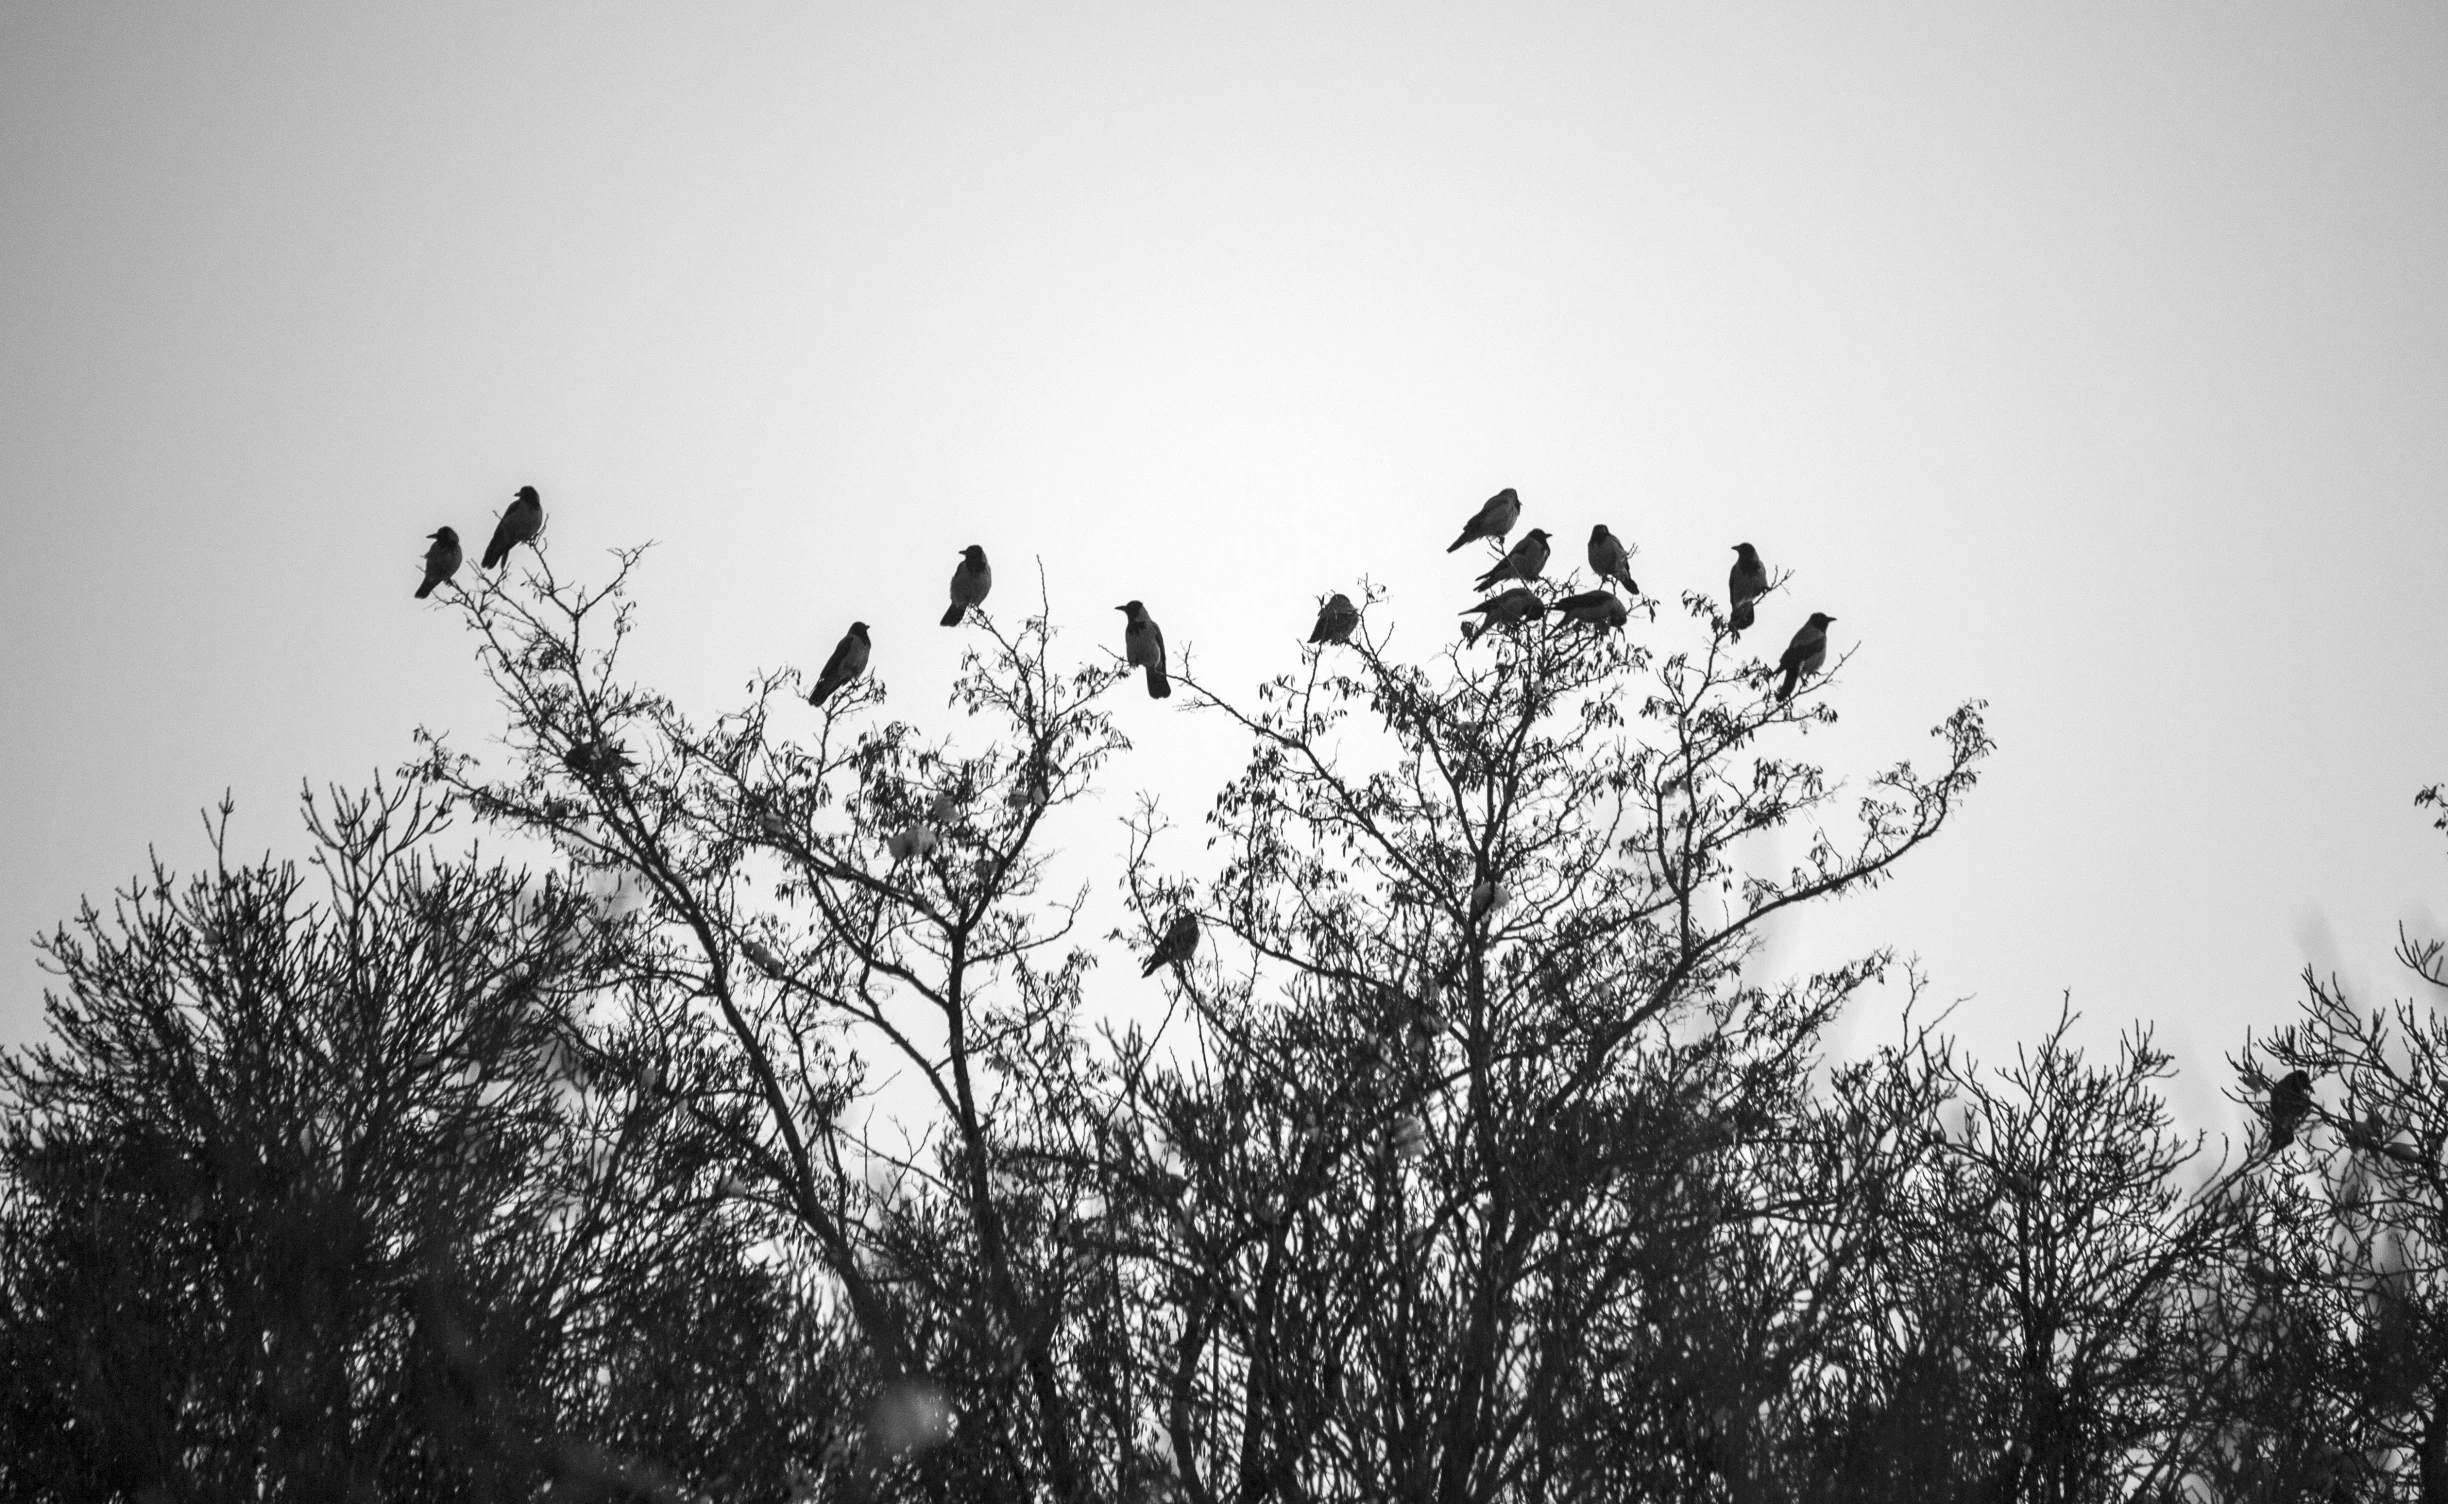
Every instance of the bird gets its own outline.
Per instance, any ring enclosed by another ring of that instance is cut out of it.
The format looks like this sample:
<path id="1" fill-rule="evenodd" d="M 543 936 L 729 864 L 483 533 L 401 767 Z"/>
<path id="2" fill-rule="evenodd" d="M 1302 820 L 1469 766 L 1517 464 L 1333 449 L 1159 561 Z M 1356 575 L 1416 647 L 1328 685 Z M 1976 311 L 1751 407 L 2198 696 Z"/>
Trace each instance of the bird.
<path id="1" fill-rule="evenodd" d="M 1754 619 L 1753 602 L 1767 591 L 1769 583 L 1766 569 L 1753 545 L 1747 542 L 1734 545 L 1738 558 L 1729 575 L 1730 628 L 1736 635 L 1752 625 Z"/>
<path id="2" fill-rule="evenodd" d="M 1166 965 L 1176 965 L 1186 962 L 1195 951 L 1199 938 L 1200 928 L 1195 915 L 1185 910 L 1177 915 L 1157 944 L 1143 968 L 1143 977 L 1152 976 Z"/>
<path id="3" fill-rule="evenodd" d="M 1511 895 L 1508 886 L 1499 879 L 1489 877 L 1475 885 L 1471 897 L 1470 914 L 1473 919 L 1491 917 L 1510 905 Z"/>
<path id="4" fill-rule="evenodd" d="M 786 968 L 780 957 L 761 941 L 751 937 L 740 940 L 740 951 L 765 972 L 778 976 L 785 972 Z"/>
<path id="5" fill-rule="evenodd" d="M 827 698 L 861 674 L 868 664 L 871 646 L 867 623 L 854 621 L 825 664 L 809 696 L 810 705 L 821 706 Z"/>
<path id="6" fill-rule="evenodd" d="M 1543 529 L 1534 528 L 1512 547 L 1504 558 L 1479 578 L 1474 587 L 1483 591 L 1506 579 L 1531 580 L 1539 576 L 1550 556 L 1549 534 Z"/>
<path id="7" fill-rule="evenodd" d="M 456 531 L 446 525 L 429 535 L 432 543 L 425 556 L 425 573 L 423 581 L 415 593 L 415 599 L 426 599 L 437 586 L 451 579 L 463 562 L 463 552 Z"/>
<path id="8" fill-rule="evenodd" d="M 575 741 L 562 756 L 568 767 L 583 778 L 603 776 L 617 780 L 623 771 L 636 765 L 620 744 L 597 739 Z"/>
<path id="9" fill-rule="evenodd" d="M 940 622 L 943 627 L 958 626 L 969 608 L 981 605 L 992 587 L 992 572 L 982 547 L 972 544 L 961 551 L 962 563 L 957 567 L 950 584 L 950 605 Z"/>
<path id="10" fill-rule="evenodd" d="M 1518 520 L 1522 504 L 1514 488 L 1507 487 L 1491 497 L 1465 525 L 1460 535 L 1448 548 L 1449 554 L 1478 538 L 1501 539 L 1509 533 Z"/>
<path id="11" fill-rule="evenodd" d="M 1532 590 L 1524 586 L 1515 586 L 1483 600 L 1458 614 L 1468 616 L 1475 612 L 1483 615 L 1475 629 L 1476 633 L 1500 626 L 1511 626 L 1543 617 L 1547 609 L 1546 603 Z M 1474 634 L 1474 628 L 1466 626 L 1466 634 Z"/>
<path id="12" fill-rule="evenodd" d="M 1320 608 L 1309 644 L 1347 643 L 1360 620 L 1358 610 L 1347 595 L 1337 592 Z"/>
<path id="13" fill-rule="evenodd" d="M 482 568 L 493 569 L 505 563 L 511 551 L 519 544 L 533 542 L 542 530 L 544 516 L 539 493 L 535 487 L 528 485 L 520 488 L 513 502 L 502 514 L 481 563 Z"/>
<path id="14" fill-rule="evenodd" d="M 1779 667 L 1783 675 L 1775 696 L 1781 704 L 1789 699 L 1800 678 L 1817 673 L 1825 661 L 1827 646 L 1826 627 L 1836 619 L 1821 612 L 1813 612 L 1791 641 L 1780 659 Z"/>
<path id="15" fill-rule="evenodd" d="M 1629 608 L 1623 600 L 1610 591 L 1601 589 L 1582 592 L 1557 600 L 1553 608 L 1565 621 L 1606 630 L 1622 628 L 1628 622 Z"/>
<path id="16" fill-rule="evenodd" d="M 1587 557 L 1590 566 L 1600 580 L 1620 582 L 1628 592 L 1638 595 L 1639 588 L 1629 572 L 1629 561 L 1632 550 L 1612 534 L 1603 523 L 1594 527 L 1587 545 Z"/>
<path id="17" fill-rule="evenodd" d="M 1145 668 L 1148 693 L 1151 698 L 1160 699 L 1169 697 L 1171 689 L 1166 670 L 1165 649 L 1161 632 L 1140 601 L 1133 600 L 1115 609 L 1123 611 L 1127 618 L 1125 635 L 1126 661 L 1128 666 Z"/>
<path id="18" fill-rule="evenodd" d="M 935 847 L 939 838 L 933 828 L 924 820 L 913 820 L 888 840 L 888 852 L 896 863 L 914 857 L 926 857 Z"/>
<path id="19" fill-rule="evenodd" d="M 2309 1072 L 2299 1069 L 2290 1073 L 2271 1088 L 2267 1112 L 2269 1141 L 2272 1152 L 2282 1150 L 2291 1145 L 2300 1126 L 2311 1110 L 2313 1103 L 2311 1080 Z"/>

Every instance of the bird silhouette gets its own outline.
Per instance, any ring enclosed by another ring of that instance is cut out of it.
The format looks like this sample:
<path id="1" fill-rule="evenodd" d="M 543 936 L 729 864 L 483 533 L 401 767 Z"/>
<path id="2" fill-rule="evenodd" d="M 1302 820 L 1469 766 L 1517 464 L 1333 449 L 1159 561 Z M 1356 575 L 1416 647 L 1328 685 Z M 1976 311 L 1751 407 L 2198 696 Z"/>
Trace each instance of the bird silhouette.
<path id="1" fill-rule="evenodd" d="M 961 551 L 962 563 L 957 567 L 950 584 L 950 605 L 940 623 L 946 627 L 958 626 L 969 608 L 981 605 L 992 587 L 992 572 L 982 547 L 972 544 Z"/>
<path id="2" fill-rule="evenodd" d="M 1739 557 L 1729 574 L 1730 629 L 1737 635 L 1754 623 L 1753 603 L 1769 589 L 1767 571 L 1754 546 L 1746 542 L 1733 545 Z"/>
<path id="3" fill-rule="evenodd" d="M 568 767 L 583 778 L 607 777 L 617 781 L 622 773 L 636 764 L 621 745 L 600 739 L 588 739 L 574 742 L 562 756 Z"/>
<path id="4" fill-rule="evenodd" d="M 1629 621 L 1629 608 L 1623 600 L 1609 590 L 1602 589 L 1576 593 L 1558 600 L 1553 608 L 1565 621 L 1604 630 L 1620 629 Z"/>
<path id="5" fill-rule="evenodd" d="M 415 599 L 426 599 L 438 585 L 451 579 L 463 562 L 463 551 L 454 528 L 443 526 L 429 536 L 432 541 L 424 560 L 425 573 L 423 581 L 415 593 Z"/>
<path id="6" fill-rule="evenodd" d="M 1143 968 L 1143 977 L 1152 976 L 1165 966 L 1185 963 L 1195 951 L 1200 935 L 1200 928 L 1195 915 L 1185 910 L 1176 916 L 1157 944 Z"/>
<path id="7" fill-rule="evenodd" d="M 1827 649 L 1826 627 L 1836 618 L 1814 611 L 1791 641 L 1781 657 L 1779 665 L 1782 676 L 1775 696 L 1780 703 L 1787 702 L 1801 678 L 1817 673 L 1824 663 Z"/>
<path id="8" fill-rule="evenodd" d="M 1526 582 L 1540 576 L 1551 554 L 1549 535 L 1544 529 L 1532 529 L 1510 549 L 1506 556 L 1478 579 L 1474 587 L 1484 591 L 1507 579 L 1515 579 Z"/>
<path id="9" fill-rule="evenodd" d="M 1332 595 L 1319 611 L 1309 644 L 1347 643 L 1358 623 L 1360 613 L 1348 596 L 1339 592 Z"/>
<path id="10" fill-rule="evenodd" d="M 2291 1145 L 2313 1105 L 2311 1078 L 2308 1071 L 2297 1069 L 2272 1086 L 2267 1109 L 2267 1119 L 2270 1148 L 2274 1153 Z"/>
<path id="11" fill-rule="evenodd" d="M 1587 545 L 1587 557 L 1590 566 L 1601 582 L 1620 582 L 1629 593 L 1638 595 L 1639 588 L 1629 572 L 1629 561 L 1632 550 L 1612 534 L 1603 523 L 1594 527 Z"/>
<path id="12" fill-rule="evenodd" d="M 1512 626 L 1542 618 L 1547 610 L 1546 603 L 1532 590 L 1524 586 L 1515 586 L 1483 600 L 1458 614 L 1466 616 L 1476 613 L 1482 614 L 1476 629 L 1481 631 L 1500 626 Z"/>
<path id="13" fill-rule="evenodd" d="M 481 563 L 482 568 L 493 569 L 505 563 L 511 551 L 519 544 L 533 542 L 542 531 L 544 516 L 537 488 L 529 485 L 520 488 L 513 502 L 501 515 Z"/>
<path id="14" fill-rule="evenodd" d="M 1161 632 L 1140 601 L 1133 600 L 1115 609 L 1123 611 L 1127 618 L 1125 635 L 1126 663 L 1133 667 L 1145 667 L 1149 697 L 1159 699 L 1169 697 L 1171 688 L 1166 669 L 1166 654 Z"/>
<path id="15" fill-rule="evenodd" d="M 1514 488 L 1507 487 L 1490 498 L 1465 525 L 1460 535 L 1448 548 L 1449 553 L 1456 551 L 1475 539 L 1486 538 L 1500 540 L 1509 533 L 1518 520 L 1522 504 Z"/>
<path id="16" fill-rule="evenodd" d="M 867 624 L 854 621 L 826 662 L 809 696 L 809 704 L 819 707 L 833 694 L 864 672 L 868 664 L 871 646 Z"/>

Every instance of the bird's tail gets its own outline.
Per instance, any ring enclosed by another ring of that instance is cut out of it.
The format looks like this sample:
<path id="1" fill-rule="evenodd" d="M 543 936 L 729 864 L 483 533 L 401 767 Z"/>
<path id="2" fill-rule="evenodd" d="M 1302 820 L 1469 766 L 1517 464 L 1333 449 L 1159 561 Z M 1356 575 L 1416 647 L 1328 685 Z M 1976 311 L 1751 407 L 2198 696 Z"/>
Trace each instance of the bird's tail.
<path id="1" fill-rule="evenodd" d="M 1734 605 L 1730 618 L 1729 625 L 1732 632 L 1737 633 L 1752 626 L 1754 619 L 1754 609 L 1751 601 L 1746 600 Z"/>
<path id="2" fill-rule="evenodd" d="M 1146 668 L 1146 679 L 1148 691 L 1151 698 L 1158 699 L 1168 698 L 1172 692 L 1168 676 L 1160 665 L 1150 663 Z"/>
<path id="3" fill-rule="evenodd" d="M 1799 675 L 1798 667 L 1786 669 L 1777 690 L 1776 698 L 1780 705 L 1788 701 L 1796 686 Z"/>
<path id="4" fill-rule="evenodd" d="M 965 614 L 966 604 L 959 602 L 954 602 L 941 619 L 941 625 L 946 628 L 959 626 Z"/>
<path id="5" fill-rule="evenodd" d="M 494 569 L 505 561 L 510 550 L 507 545 L 497 542 L 489 546 L 481 562 L 481 568 Z"/>
<path id="6" fill-rule="evenodd" d="M 1447 550 L 1449 554 L 1458 550 L 1471 540 L 1471 535 L 1467 530 L 1452 543 Z"/>
<path id="7" fill-rule="evenodd" d="M 428 598 L 432 592 L 440 582 L 439 579 L 429 578 L 422 583 L 415 593 L 415 598 L 421 600 Z"/>
<path id="8" fill-rule="evenodd" d="M 1167 963 L 1159 950 L 1159 953 L 1152 956 L 1143 966 L 1142 978 L 1151 977 Z"/>

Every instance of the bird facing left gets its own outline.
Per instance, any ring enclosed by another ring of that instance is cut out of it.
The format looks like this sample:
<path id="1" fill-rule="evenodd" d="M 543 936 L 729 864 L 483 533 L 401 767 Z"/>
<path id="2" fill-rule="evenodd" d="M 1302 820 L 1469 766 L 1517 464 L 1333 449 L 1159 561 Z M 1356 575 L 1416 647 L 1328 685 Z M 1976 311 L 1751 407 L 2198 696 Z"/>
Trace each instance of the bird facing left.
<path id="1" fill-rule="evenodd" d="M 424 560 L 424 579 L 414 595 L 416 599 L 425 599 L 440 585 L 453 577 L 463 561 L 463 551 L 455 530 L 446 525 L 429 535 L 431 543 Z"/>

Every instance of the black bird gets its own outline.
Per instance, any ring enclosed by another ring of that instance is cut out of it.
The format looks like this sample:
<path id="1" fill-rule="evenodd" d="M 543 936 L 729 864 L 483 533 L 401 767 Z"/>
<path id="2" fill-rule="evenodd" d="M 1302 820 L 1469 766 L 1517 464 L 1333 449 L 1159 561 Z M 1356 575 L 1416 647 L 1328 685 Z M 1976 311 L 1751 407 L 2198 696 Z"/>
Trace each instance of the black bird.
<path id="1" fill-rule="evenodd" d="M 1532 590 L 1523 586 L 1515 586 L 1486 599 L 1458 614 L 1466 616 L 1479 612 L 1483 618 L 1475 627 L 1465 624 L 1466 639 L 1493 627 L 1516 625 L 1543 617 L 1547 609 L 1545 602 Z"/>
<path id="2" fill-rule="evenodd" d="M 1514 488 L 1507 487 L 1489 499 L 1465 525 L 1460 535 L 1448 548 L 1449 554 L 1478 538 L 1501 539 L 1509 533 L 1518 520 L 1521 509 L 1521 502 Z"/>
<path id="3" fill-rule="evenodd" d="M 1116 608 L 1126 614 L 1127 620 L 1125 636 L 1127 666 L 1145 667 L 1147 688 L 1151 698 L 1168 698 L 1172 690 L 1167 676 L 1165 648 L 1161 632 L 1140 601 L 1134 600 Z"/>
<path id="4" fill-rule="evenodd" d="M 1609 590 L 1602 589 L 1577 593 L 1558 600 L 1553 609 L 1567 621 L 1604 630 L 1620 629 L 1628 622 L 1629 608 L 1624 601 Z"/>
<path id="5" fill-rule="evenodd" d="M 968 609 L 982 604 L 992 586 L 992 572 L 982 546 L 970 545 L 961 551 L 962 563 L 957 567 L 950 584 L 950 606 L 941 620 L 941 626 L 952 627 L 959 625 Z"/>
<path id="6" fill-rule="evenodd" d="M 628 756 L 621 745 L 598 739 L 575 741 L 563 755 L 568 767 L 583 778 L 608 777 L 617 781 L 622 772 L 635 766 L 634 760 Z"/>
<path id="7" fill-rule="evenodd" d="M 1776 697 L 1781 704 L 1789 699 L 1800 678 L 1817 673 L 1824 663 L 1827 647 L 1826 627 L 1836 619 L 1815 611 L 1797 632 L 1780 659 L 1779 666 L 1783 676 L 1778 687 Z"/>
<path id="8" fill-rule="evenodd" d="M 1176 916 L 1157 944 L 1143 968 L 1143 977 L 1152 976 L 1166 965 L 1178 965 L 1187 961 L 1195 951 L 1200 935 L 1200 928 L 1196 916 L 1186 910 Z"/>
<path id="9" fill-rule="evenodd" d="M 2285 1149 L 2293 1142 L 2299 1128 L 2310 1112 L 2313 1104 L 2311 1078 L 2308 1072 L 2299 1069 L 2290 1073 L 2272 1087 L 2267 1110 L 2269 1142 L 2272 1152 Z"/>
<path id="10" fill-rule="evenodd" d="M 1738 558 L 1729 575 L 1730 626 L 1735 635 L 1751 626 L 1754 619 L 1753 602 L 1768 590 L 1767 572 L 1753 545 L 1747 542 L 1734 545 Z"/>
<path id="11" fill-rule="evenodd" d="M 1348 596 L 1339 592 L 1332 595 L 1319 611 L 1311 637 L 1307 640 L 1312 644 L 1331 644 L 1348 642 L 1359 621 L 1359 612 Z"/>
<path id="12" fill-rule="evenodd" d="M 867 624 L 854 621 L 825 664 L 809 696 L 810 705 L 820 706 L 834 693 L 864 672 L 869 660 L 871 646 Z"/>
<path id="13" fill-rule="evenodd" d="M 481 563 L 482 568 L 493 569 L 504 564 L 513 548 L 522 543 L 532 543 L 540 534 L 543 524 L 543 512 L 538 491 L 531 485 L 520 488 L 512 504 L 502 514 Z"/>
<path id="14" fill-rule="evenodd" d="M 1629 573 L 1630 549 L 1602 523 L 1594 527 L 1587 545 L 1587 557 L 1591 568 L 1602 582 L 1613 581 L 1621 583 L 1629 593 L 1637 595 L 1640 589 Z"/>
<path id="15" fill-rule="evenodd" d="M 1526 582 L 1539 576 L 1550 556 L 1549 534 L 1543 529 L 1534 528 L 1510 549 L 1505 558 L 1479 578 L 1475 585 L 1477 589 L 1486 590 L 1507 579 L 1517 579 Z"/>
<path id="16" fill-rule="evenodd" d="M 417 599 L 426 599 L 438 585 L 451 579 L 463 562 L 463 552 L 455 530 L 445 525 L 429 536 L 433 543 L 425 555 L 425 575 L 422 583 L 415 593 Z"/>

